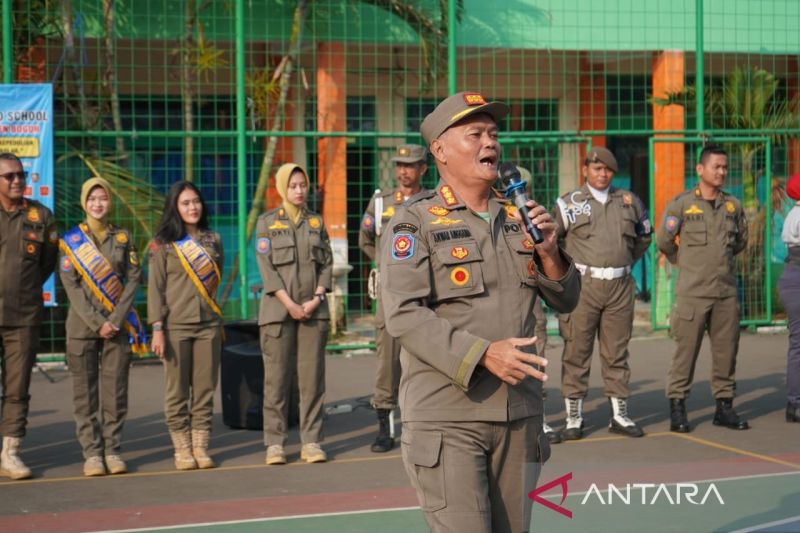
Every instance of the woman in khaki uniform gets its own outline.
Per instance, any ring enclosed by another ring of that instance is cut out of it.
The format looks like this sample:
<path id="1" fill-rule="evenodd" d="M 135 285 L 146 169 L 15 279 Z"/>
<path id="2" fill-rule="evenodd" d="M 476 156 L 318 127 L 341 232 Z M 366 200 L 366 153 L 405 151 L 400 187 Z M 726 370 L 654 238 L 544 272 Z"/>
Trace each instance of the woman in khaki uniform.
<path id="1" fill-rule="evenodd" d="M 327 456 L 320 446 L 322 431 L 322 411 L 325 387 L 325 365 L 324 352 L 329 326 L 329 315 L 325 295 L 330 289 L 332 277 L 332 252 L 326 231 L 319 215 L 308 211 L 306 201 L 309 184 L 307 173 L 298 165 L 289 163 L 282 166 L 276 174 L 276 187 L 283 200 L 282 206 L 260 216 L 257 223 L 256 256 L 263 283 L 263 294 L 259 315 L 261 341 L 265 372 L 264 393 L 264 437 L 267 448 L 266 463 L 270 465 L 287 463 L 284 448 L 287 437 L 288 408 L 294 373 L 299 378 L 301 458 L 310 463 L 327 461 Z"/>
<path id="2" fill-rule="evenodd" d="M 222 313 L 215 301 L 223 263 L 223 250 L 219 234 L 209 229 L 206 205 L 198 188 L 190 182 L 183 181 L 175 184 L 169 190 L 161 223 L 156 233 L 149 260 L 148 321 L 153 327 L 152 351 L 162 359 L 166 373 L 165 408 L 166 421 L 175 450 L 175 466 L 179 471 L 199 468 L 213 468 L 215 464 L 207 452 L 212 424 L 213 400 L 218 381 L 221 351 Z"/>
<path id="3" fill-rule="evenodd" d="M 122 431 L 128 404 L 128 373 L 132 344 L 137 353 L 146 350 L 143 327 L 132 305 L 141 280 L 141 271 L 135 247 L 127 230 L 109 224 L 108 219 L 112 201 L 110 184 L 102 178 L 91 178 L 82 185 L 81 204 L 86 214 L 85 221 L 67 232 L 61 240 L 60 277 L 70 303 L 66 324 L 66 357 L 73 380 L 73 405 L 78 437 L 85 461 L 83 469 L 85 476 L 126 473 L 127 467 L 119 455 Z"/>

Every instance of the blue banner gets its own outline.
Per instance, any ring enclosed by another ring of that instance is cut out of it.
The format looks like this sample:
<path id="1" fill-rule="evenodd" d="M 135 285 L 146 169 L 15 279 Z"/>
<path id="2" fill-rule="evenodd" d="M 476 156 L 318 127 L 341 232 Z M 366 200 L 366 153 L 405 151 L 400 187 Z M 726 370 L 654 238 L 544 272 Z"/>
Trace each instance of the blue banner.
<path id="1" fill-rule="evenodd" d="M 51 84 L 0 84 L 0 152 L 10 152 L 16 154 L 22 161 L 24 169 L 29 174 L 25 196 L 40 201 L 54 212 L 53 139 L 53 96 Z M 52 275 L 46 282 L 43 288 L 43 298 L 46 306 L 55 306 L 55 279 Z"/>

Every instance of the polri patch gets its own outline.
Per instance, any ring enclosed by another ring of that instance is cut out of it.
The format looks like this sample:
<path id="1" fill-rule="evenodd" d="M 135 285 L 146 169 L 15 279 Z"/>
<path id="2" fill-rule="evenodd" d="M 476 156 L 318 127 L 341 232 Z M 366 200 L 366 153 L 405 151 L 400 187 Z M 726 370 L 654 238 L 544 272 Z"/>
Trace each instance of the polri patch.
<path id="1" fill-rule="evenodd" d="M 467 257 L 469 254 L 468 250 L 462 246 L 456 246 L 451 249 L 451 256 L 457 259 L 461 260 Z"/>
<path id="2" fill-rule="evenodd" d="M 680 221 L 677 217 L 673 216 L 667 216 L 665 223 L 665 228 L 667 232 L 674 235 L 678 230 L 680 226 Z"/>
<path id="3" fill-rule="evenodd" d="M 261 237 L 257 239 L 256 249 L 259 254 L 265 254 L 269 252 L 270 246 L 270 239 L 266 237 Z"/>
<path id="4" fill-rule="evenodd" d="M 362 227 L 366 230 L 371 230 L 374 226 L 374 219 L 371 215 L 367 214 L 366 213 L 362 219 Z"/>
<path id="5" fill-rule="evenodd" d="M 392 247 L 392 257 L 396 260 L 402 260 L 407 259 L 413 256 L 415 249 L 415 238 L 412 234 L 403 232 L 395 234 Z"/>
<path id="6" fill-rule="evenodd" d="M 121 244 L 125 244 L 128 242 L 128 238 L 126 234 L 124 232 L 120 232 L 116 234 L 115 238 L 117 242 Z"/>
<path id="7" fill-rule="evenodd" d="M 67 272 L 71 271 L 73 269 L 73 265 L 71 260 L 70 258 L 66 256 L 62 258 L 60 265 L 62 271 Z"/>

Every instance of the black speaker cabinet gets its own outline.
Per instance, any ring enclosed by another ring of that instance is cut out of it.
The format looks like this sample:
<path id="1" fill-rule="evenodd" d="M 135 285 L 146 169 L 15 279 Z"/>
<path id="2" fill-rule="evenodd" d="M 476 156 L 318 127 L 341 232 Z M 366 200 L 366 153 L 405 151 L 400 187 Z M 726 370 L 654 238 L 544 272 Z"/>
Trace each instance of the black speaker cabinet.
<path id="1" fill-rule="evenodd" d="M 259 430 L 263 429 L 263 392 L 264 370 L 259 338 L 259 329 L 256 320 L 248 320 L 225 324 L 225 339 L 221 360 L 221 386 L 223 421 L 228 427 Z M 289 426 L 297 425 L 299 418 L 298 401 L 299 395 L 296 374 L 289 408 Z"/>

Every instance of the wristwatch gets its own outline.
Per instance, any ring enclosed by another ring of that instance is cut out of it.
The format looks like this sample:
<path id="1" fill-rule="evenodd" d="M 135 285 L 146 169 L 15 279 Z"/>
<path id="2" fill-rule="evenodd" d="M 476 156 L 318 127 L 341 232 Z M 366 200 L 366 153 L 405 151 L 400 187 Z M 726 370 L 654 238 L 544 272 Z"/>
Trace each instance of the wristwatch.
<path id="1" fill-rule="evenodd" d="M 163 324 L 153 324 L 152 326 L 152 330 L 155 332 L 159 331 L 163 331 Z"/>
<path id="2" fill-rule="evenodd" d="M 326 297 L 325 293 L 321 293 L 316 295 L 319 299 L 321 303 L 324 303 L 326 299 Z"/>

